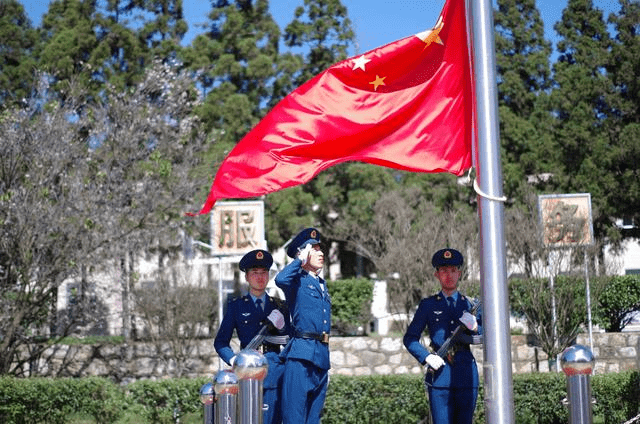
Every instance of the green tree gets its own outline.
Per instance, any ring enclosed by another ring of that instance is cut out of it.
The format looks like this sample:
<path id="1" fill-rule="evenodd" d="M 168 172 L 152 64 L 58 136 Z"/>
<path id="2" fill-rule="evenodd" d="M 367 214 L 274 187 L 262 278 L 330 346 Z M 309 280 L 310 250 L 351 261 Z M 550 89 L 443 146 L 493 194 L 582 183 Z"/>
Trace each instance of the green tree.
<path id="1" fill-rule="evenodd" d="M 594 321 L 603 327 L 607 332 L 620 332 L 632 321 L 632 313 L 640 311 L 640 277 L 636 275 L 607 277 L 607 282 L 597 296 L 597 302 L 594 315 Z"/>
<path id="2" fill-rule="evenodd" d="M 606 182 L 607 203 L 614 208 L 617 217 L 631 218 L 636 224 L 640 223 L 640 175 L 636 164 L 640 161 L 640 82 L 637 77 L 640 72 L 640 29 L 637 24 L 640 20 L 640 3 L 632 1 L 620 0 L 620 12 L 610 15 L 608 21 L 613 25 L 615 36 L 608 61 L 606 65 L 607 73 L 613 84 L 614 90 L 606 95 L 606 101 L 612 112 L 607 123 L 608 135 L 608 146 L 606 161 L 599 162 L 603 168 L 600 172 L 608 175 Z M 640 237 L 640 230 L 634 229 L 621 231 L 624 237 Z"/>
<path id="3" fill-rule="evenodd" d="M 11 106 L 22 105 L 23 100 L 31 96 L 29 91 L 33 84 L 35 61 L 33 54 L 37 41 L 37 34 L 28 18 L 22 5 L 17 0 L 0 0 L 0 110 Z"/>
<path id="4" fill-rule="evenodd" d="M 347 57 L 347 49 L 352 45 L 355 36 L 353 32 L 347 10 L 339 0 L 322 1 L 314 0 L 305 0 L 304 5 L 296 8 L 293 21 L 286 26 L 283 39 L 290 52 L 278 56 L 278 67 L 274 82 L 271 106 L 302 84 L 331 66 Z M 330 245 L 333 238 L 330 224 L 334 221 L 330 217 L 340 212 L 335 208 L 341 200 L 345 200 L 346 193 L 355 186 L 346 182 L 347 176 L 350 172 L 350 164 L 343 164 L 326 170 L 316 178 L 300 188 L 285 190 L 281 193 L 267 195 L 267 213 L 274 224 L 270 224 L 269 233 L 273 240 L 286 240 L 306 226 L 317 226 L 321 228 L 326 242 Z M 282 215 L 280 211 L 291 210 L 295 204 L 295 215 Z M 357 165 L 358 172 L 364 169 L 361 165 Z"/>
<path id="5" fill-rule="evenodd" d="M 91 56 L 98 43 L 95 31 L 96 1 L 66 0 L 55 0 L 50 3 L 48 11 L 43 17 L 42 25 L 40 29 L 43 41 L 37 54 L 39 68 L 47 73 L 57 82 L 69 81 L 73 78 L 84 87 L 91 87 L 94 94 L 97 89 L 93 80 L 91 68 L 86 66 L 91 61 Z M 56 82 L 53 86 L 57 89 L 61 89 Z"/>
<path id="6" fill-rule="evenodd" d="M 544 106 L 551 83 L 549 57 L 551 50 L 551 43 L 544 39 L 543 23 L 533 0 L 500 0 L 494 15 L 496 34 L 495 40 L 498 81 L 498 94 L 501 143 L 504 160 L 504 183 L 505 193 L 508 197 L 523 200 L 526 194 L 527 177 L 555 169 L 554 162 L 556 155 L 550 154 L 553 147 L 547 123 L 541 121 L 548 120 L 548 114 L 539 112 Z"/>
<path id="7" fill-rule="evenodd" d="M 219 0 L 213 2 L 209 16 L 208 31 L 196 37 L 191 46 L 180 52 L 180 58 L 188 69 L 194 71 L 206 99 L 197 111 L 206 131 L 219 130 L 217 142 L 210 145 L 204 156 L 204 166 L 194 171 L 197 176 L 206 176 L 212 181 L 218 166 L 233 147 L 267 113 L 266 106 L 272 102 L 274 77 L 278 58 L 279 28 L 269 13 L 267 0 Z M 203 191 L 208 190 L 209 186 L 203 186 Z"/>
<path id="8" fill-rule="evenodd" d="M 591 0 L 569 0 L 560 21 L 554 26 L 560 37 L 558 44 L 559 57 L 554 66 L 556 86 L 551 95 L 552 112 L 556 118 L 553 132 L 557 151 L 561 160 L 553 178 L 555 189 L 564 192 L 589 192 L 593 200 L 594 220 L 594 229 L 598 238 L 608 236 L 612 242 L 620 238 L 611 218 L 616 216 L 615 206 L 608 201 L 611 175 L 601 172 L 609 158 L 610 144 L 606 131 L 606 123 L 611 111 L 606 99 L 613 88 L 605 67 L 609 60 L 611 42 L 601 11 L 594 8 Z"/>
<path id="9" fill-rule="evenodd" d="M 315 202 L 313 196 L 304 190 L 302 186 L 296 186 L 270 194 L 265 197 L 265 230 L 270 250 L 274 250 L 284 245 L 288 240 L 296 235 L 298 231 L 304 228 L 319 226 L 314 217 L 314 213 L 313 209 Z"/>
<path id="10" fill-rule="evenodd" d="M 188 29 L 188 25 L 183 16 L 183 0 L 133 0 L 131 3 L 136 5 L 143 12 L 151 14 L 151 19 L 147 20 L 138 32 L 139 37 L 151 52 L 153 57 L 165 60 L 173 59 L 177 56 L 180 49 L 180 43 Z"/>
<path id="11" fill-rule="evenodd" d="M 209 15 L 209 30 L 194 41 L 194 47 L 204 46 L 207 58 L 201 56 L 196 63 L 193 52 L 185 54 L 191 64 L 206 73 L 207 78 L 202 80 L 207 96 L 199 113 L 208 128 L 216 128 L 225 129 L 222 138 L 225 149 L 229 149 L 265 115 L 265 106 L 271 99 L 270 80 L 274 77 L 280 30 L 269 13 L 267 0 L 239 0 L 235 1 L 221 0 L 213 3 L 213 8 Z"/>
<path id="12" fill-rule="evenodd" d="M 131 23 L 128 18 L 133 14 L 131 2 L 119 0 L 109 0 L 103 10 L 96 14 L 94 27 L 97 43 L 91 54 L 89 61 L 92 73 L 92 79 L 101 82 L 108 82 L 116 87 L 123 89 L 133 86 L 142 79 L 145 67 L 151 64 L 150 50 L 140 39 L 134 30 L 130 28 Z"/>
<path id="13" fill-rule="evenodd" d="M 347 9 L 340 0 L 304 0 L 304 6 L 298 6 L 294 13 L 294 20 L 285 27 L 284 41 L 286 46 L 292 49 L 299 49 L 304 52 L 305 56 L 304 66 L 295 77 L 295 85 L 298 86 L 320 73 L 332 65 L 347 58 L 347 49 L 353 45 L 355 35 L 349 18 Z"/>
<path id="14" fill-rule="evenodd" d="M 332 298 L 332 331 L 336 330 L 340 333 L 345 334 L 368 334 L 368 325 L 372 318 L 371 307 L 374 286 L 371 280 L 364 278 L 354 278 L 344 280 L 328 281 L 328 288 Z M 358 330 L 360 326 L 363 330 Z"/>
<path id="15" fill-rule="evenodd" d="M 505 105 L 517 115 L 526 118 L 532 115 L 535 108 L 538 96 L 550 88 L 551 81 L 550 76 L 549 56 L 551 52 L 551 43 L 544 39 L 544 29 L 542 20 L 533 0 L 499 0 L 497 9 L 494 15 L 497 70 L 498 76 L 498 99 L 500 105 Z"/>

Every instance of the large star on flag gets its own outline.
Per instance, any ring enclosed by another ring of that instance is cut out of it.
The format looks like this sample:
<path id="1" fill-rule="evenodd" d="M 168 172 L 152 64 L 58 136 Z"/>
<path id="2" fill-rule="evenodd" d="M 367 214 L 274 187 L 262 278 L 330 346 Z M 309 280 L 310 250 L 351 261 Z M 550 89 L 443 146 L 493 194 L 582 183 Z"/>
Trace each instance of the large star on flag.
<path id="1" fill-rule="evenodd" d="M 441 16 L 440 16 L 435 26 L 431 29 L 418 34 L 416 35 L 426 44 L 425 48 L 435 42 L 440 45 L 444 45 L 444 43 L 440 37 L 440 33 L 444 27 L 444 23 Z"/>

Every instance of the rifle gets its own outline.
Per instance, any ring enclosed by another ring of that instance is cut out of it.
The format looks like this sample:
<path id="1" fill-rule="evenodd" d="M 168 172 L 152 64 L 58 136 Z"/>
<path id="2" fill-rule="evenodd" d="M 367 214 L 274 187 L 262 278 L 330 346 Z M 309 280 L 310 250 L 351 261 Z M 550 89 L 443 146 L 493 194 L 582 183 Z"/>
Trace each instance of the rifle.
<path id="1" fill-rule="evenodd" d="M 270 325 L 266 324 L 265 324 L 246 346 L 245 348 L 246 350 L 250 349 L 254 349 L 255 350 L 263 341 L 266 336 L 267 331 Z"/>
<path id="2" fill-rule="evenodd" d="M 440 347 L 437 351 L 436 354 L 442 358 L 442 359 L 446 359 L 452 344 L 460 333 L 466 328 L 463 324 L 460 324 L 445 341 Z M 481 304 L 479 300 L 473 304 L 471 309 L 469 312 L 474 315 L 476 314 Z"/>
<path id="3" fill-rule="evenodd" d="M 244 350 L 252 349 L 256 349 L 265 341 L 269 343 L 276 344 L 284 345 L 288 342 L 289 336 L 287 335 L 269 335 L 267 331 L 272 328 L 274 328 L 272 324 L 268 323 L 263 325 L 263 326 L 247 345 Z"/>

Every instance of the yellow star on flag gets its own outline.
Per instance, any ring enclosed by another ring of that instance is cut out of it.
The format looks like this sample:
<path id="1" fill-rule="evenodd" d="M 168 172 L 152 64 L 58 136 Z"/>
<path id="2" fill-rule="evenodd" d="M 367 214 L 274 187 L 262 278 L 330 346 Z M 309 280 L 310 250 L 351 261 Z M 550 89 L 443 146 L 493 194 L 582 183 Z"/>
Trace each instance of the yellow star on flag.
<path id="1" fill-rule="evenodd" d="M 445 45 L 439 35 L 441 30 L 443 29 L 444 23 L 441 16 L 440 16 L 435 26 L 431 30 L 427 30 L 422 32 L 415 35 L 422 40 L 426 44 L 425 48 L 434 42 L 441 45 Z"/>
<path id="2" fill-rule="evenodd" d="M 365 64 L 371 61 L 370 59 L 366 59 L 364 55 L 361 56 L 353 60 L 353 66 L 352 70 L 355 70 L 359 68 L 365 71 Z"/>
<path id="3" fill-rule="evenodd" d="M 376 79 L 373 81 L 368 83 L 371 84 L 374 86 L 374 91 L 377 91 L 378 86 L 383 85 L 387 85 L 384 83 L 384 79 L 387 77 L 380 77 L 377 75 L 376 74 Z"/>

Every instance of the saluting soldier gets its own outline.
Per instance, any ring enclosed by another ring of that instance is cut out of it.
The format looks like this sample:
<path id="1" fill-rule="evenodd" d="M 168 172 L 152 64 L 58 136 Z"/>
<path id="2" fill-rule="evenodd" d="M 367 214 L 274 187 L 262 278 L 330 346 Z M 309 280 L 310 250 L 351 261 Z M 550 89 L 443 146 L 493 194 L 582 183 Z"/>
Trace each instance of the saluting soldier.
<path id="1" fill-rule="evenodd" d="M 330 367 L 329 352 L 329 334 L 331 326 L 331 301 L 325 280 L 320 276 L 324 263 L 324 256 L 320 246 L 320 233 L 314 228 L 307 228 L 299 233 L 288 246 L 287 255 L 293 259 L 275 278 L 276 285 L 284 291 L 286 299 L 291 315 L 292 330 L 291 339 L 281 355 L 285 360 L 285 367 L 283 379 L 282 398 L 286 405 L 283 409 L 283 424 L 319 424 L 328 385 L 328 371 Z"/>
<path id="2" fill-rule="evenodd" d="M 282 346 L 288 342 L 290 327 L 289 313 L 284 302 L 267 294 L 266 289 L 269 279 L 269 270 L 274 262 L 270 252 L 258 249 L 245 254 L 239 264 L 240 270 L 245 273 L 245 278 L 249 285 L 249 291 L 246 295 L 231 300 L 228 304 L 226 312 L 214 341 L 215 350 L 223 361 L 229 365 L 233 365 L 235 354 L 229 345 L 235 329 L 240 342 L 241 349 L 244 349 L 263 327 L 267 325 L 269 329 L 264 341 L 258 348 L 265 356 L 268 362 L 268 373 L 263 382 L 263 401 L 268 407 L 263 413 L 263 423 L 268 424 L 280 424 L 282 420 L 282 414 L 280 398 L 282 376 L 284 365 L 279 356 Z"/>
<path id="3" fill-rule="evenodd" d="M 437 251 L 432 258 L 432 264 L 435 269 L 435 275 L 441 286 L 441 292 L 422 300 L 404 336 L 403 342 L 408 351 L 426 368 L 425 380 L 432 418 L 434 424 L 471 424 L 477 399 L 479 378 L 476 362 L 470 350 L 470 344 L 482 344 L 482 333 L 481 320 L 469 312 L 472 308 L 471 301 L 456 290 L 462 273 L 463 255 L 455 249 L 448 248 Z M 466 327 L 453 341 L 445 359 L 435 354 L 459 325 L 460 321 Z M 420 341 L 423 332 L 427 327 L 431 343 L 431 350 L 427 349 Z"/>

